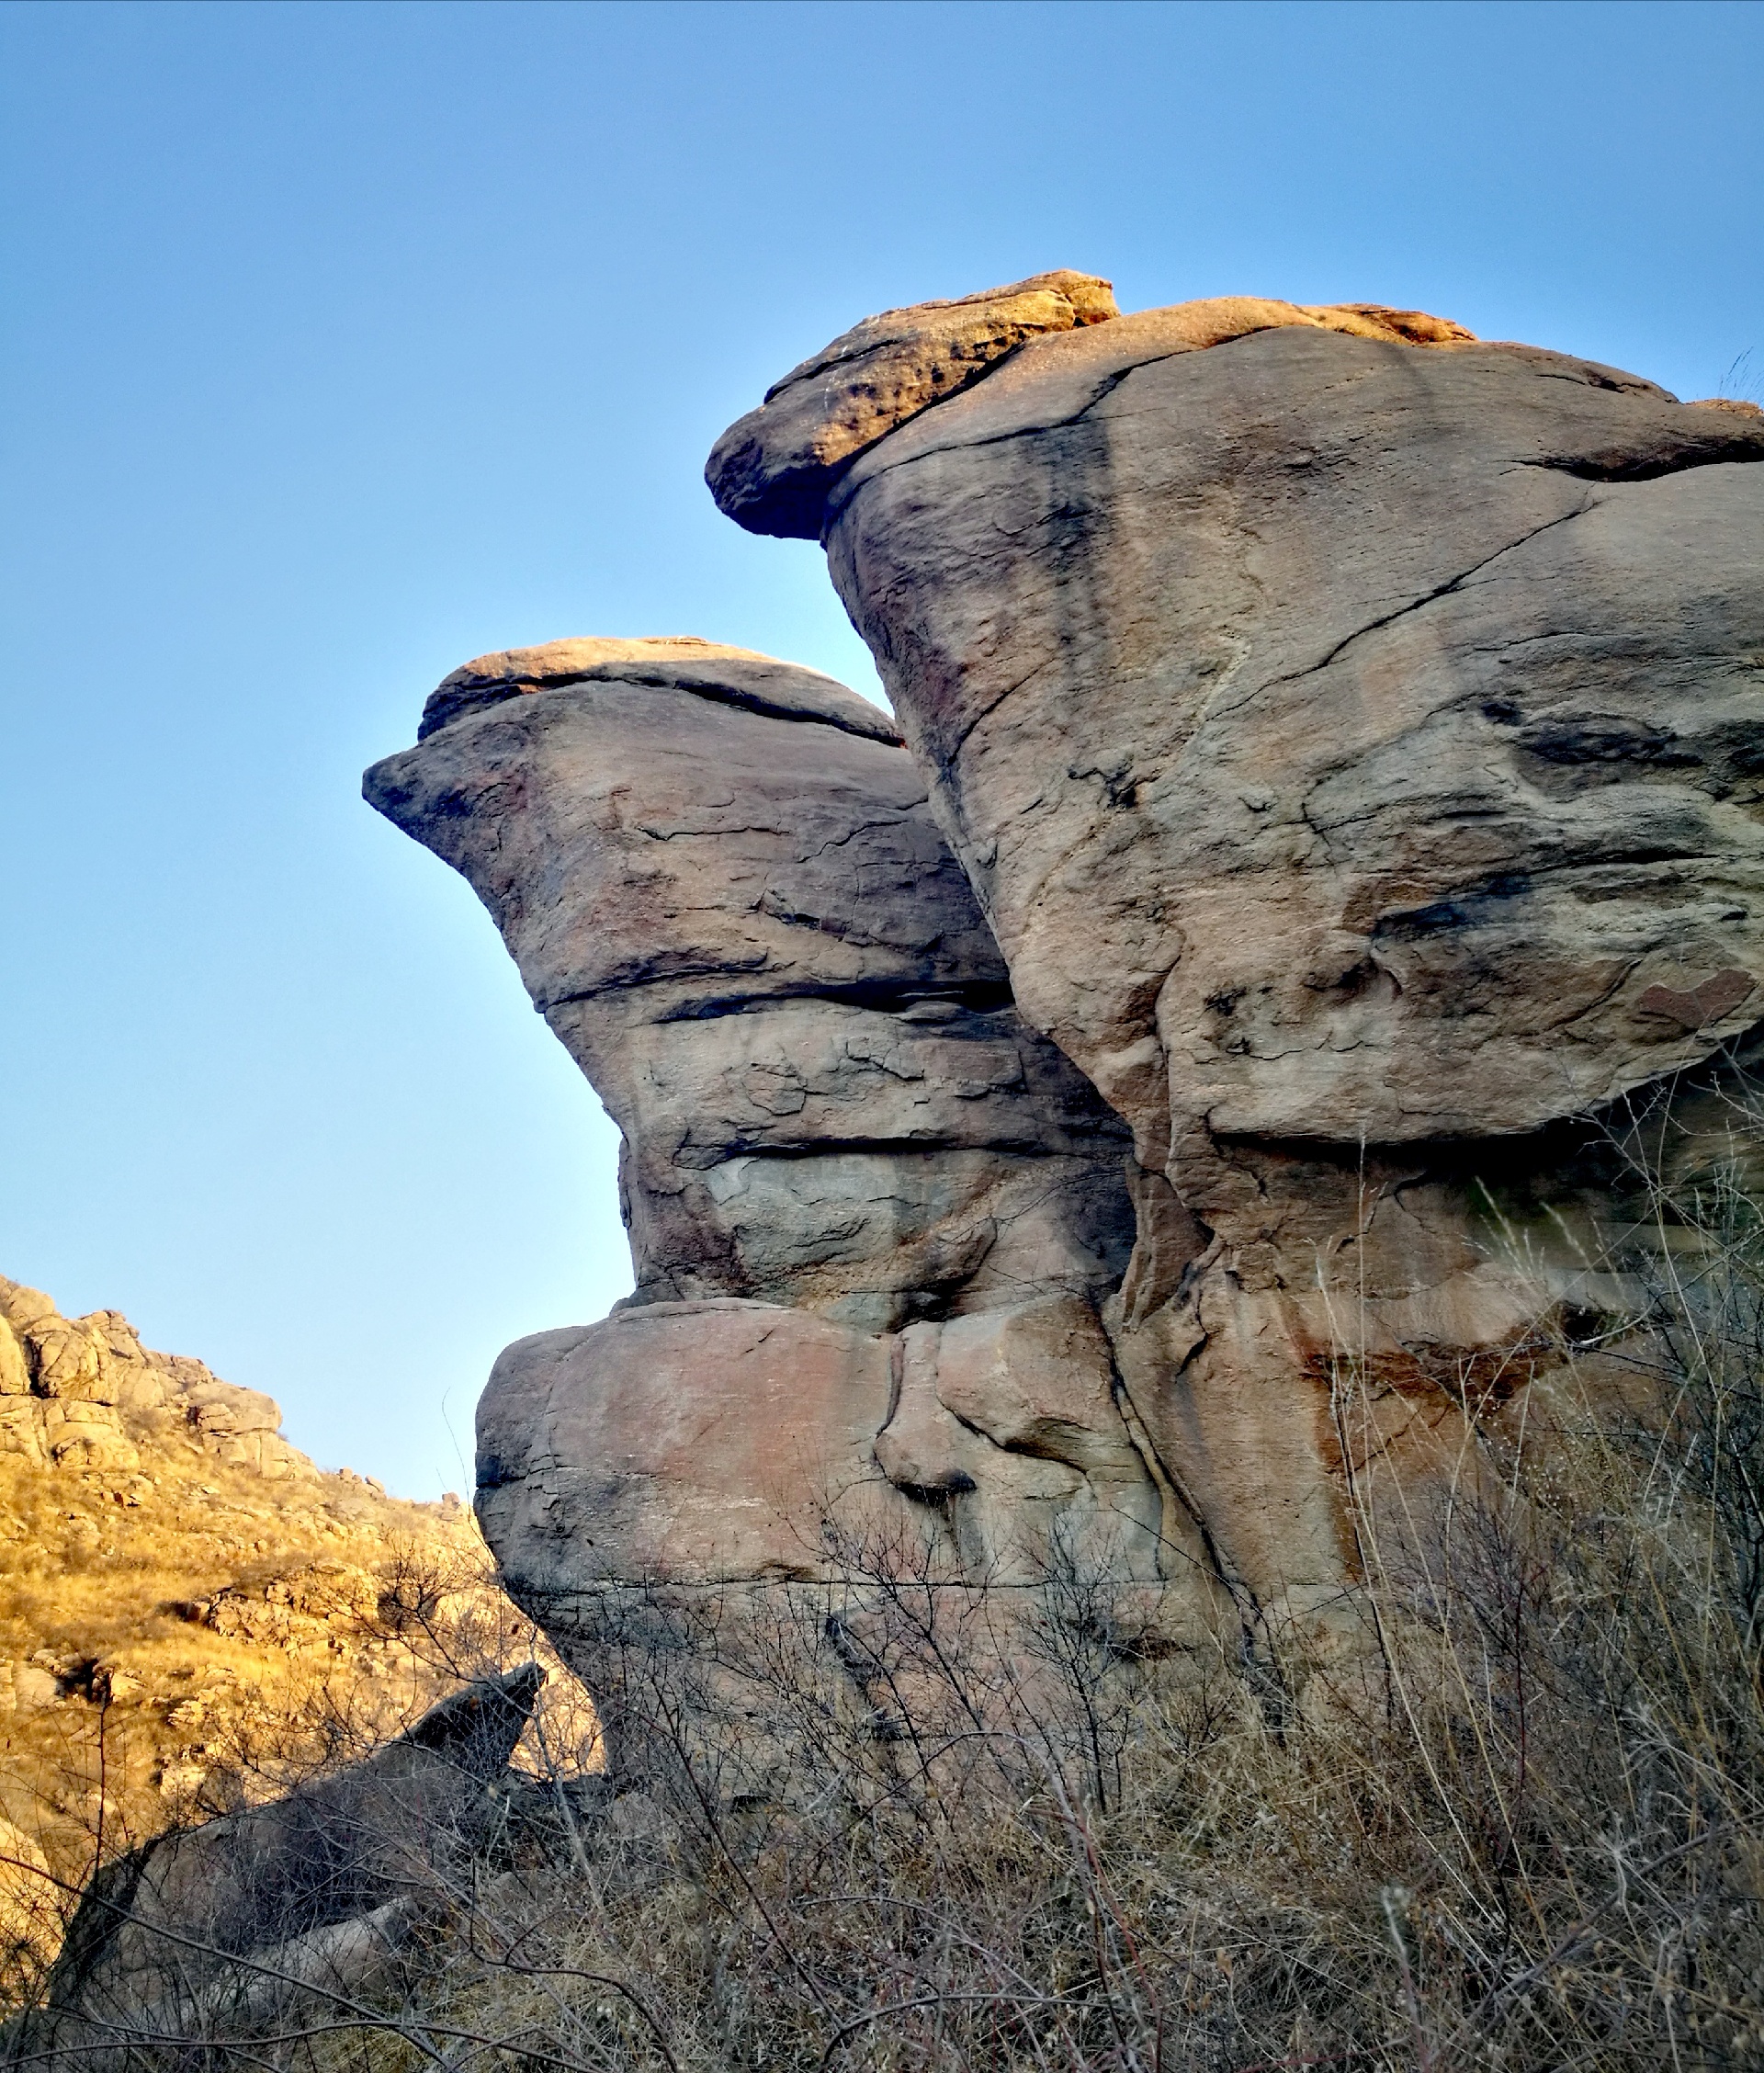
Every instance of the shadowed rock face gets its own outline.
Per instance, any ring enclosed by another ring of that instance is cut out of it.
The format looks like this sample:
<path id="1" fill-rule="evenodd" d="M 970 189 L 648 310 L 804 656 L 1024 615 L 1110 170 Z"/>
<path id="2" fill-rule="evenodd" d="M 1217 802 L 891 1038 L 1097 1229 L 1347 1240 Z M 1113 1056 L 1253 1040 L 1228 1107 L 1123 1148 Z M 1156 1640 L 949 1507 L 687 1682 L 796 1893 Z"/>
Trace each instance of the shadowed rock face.
<path id="1" fill-rule="evenodd" d="M 507 1795 L 524 1783 L 508 1767 L 545 1676 L 532 1664 L 503 1676 L 482 1679 L 443 1700 L 406 1732 L 360 1761 L 238 1814 L 167 1833 L 110 1862 L 96 1875 L 74 1916 L 46 1997 L 50 2014 L 29 2017 L 12 2039 L 24 2057 L 40 2051 L 51 2063 L 78 2063 L 115 2045 L 115 2025 L 175 2036 L 206 2017 L 284 2014 L 301 1987 L 345 1996 L 376 1984 L 413 1924 L 439 1915 L 470 1851 L 508 1817 Z"/>
<path id="2" fill-rule="evenodd" d="M 1567 1241 L 1542 1242 L 1527 1273 L 1501 1265 L 1491 1198 L 1522 1210 L 1527 1240 L 1570 1223 L 1593 1244 L 1610 1198 L 1564 1121 L 1658 1086 L 1737 1039 L 1764 1011 L 1764 854 L 1758 657 L 1764 649 L 1764 420 L 1680 402 L 1638 378 L 1533 348 L 1489 345 L 1420 313 L 1228 302 L 1157 311 L 1023 342 L 966 390 L 899 423 L 828 482 L 819 515 L 834 583 L 876 656 L 941 824 L 994 927 L 1022 1011 L 1081 1068 L 1134 1130 L 1140 1242 L 1113 1320 L 1116 1360 L 1170 1474 L 1185 1481 L 1242 1580 L 1263 1597 L 1334 1587 L 1351 1566 L 1340 1501 L 1343 1470 L 1439 1426 L 1470 1376 L 1523 1378 L 1550 1303 L 1591 1287 Z M 1345 1347 L 1388 1383 L 1359 1434 L 1342 1431 L 1330 1368 Z"/>
<path id="3" fill-rule="evenodd" d="M 824 1563 L 823 1517 L 927 1535 L 999 1572 L 1068 1513 L 1137 1538 L 1136 1572 L 1157 1576 L 1164 1502 L 1127 1433 L 1093 1303 L 1117 1285 L 1133 1241 L 1124 1126 L 1064 1056 L 1017 1015 L 1003 959 L 929 811 L 923 780 L 884 713 L 813 672 L 704 644 L 577 642 L 482 659 L 450 677 L 432 699 L 419 746 L 374 766 L 365 787 L 372 804 L 466 875 L 492 912 L 535 1001 L 618 1122 L 637 1293 L 605 1322 L 525 1340 L 501 1359 L 480 1412 L 480 1514 L 514 1585 L 567 1637 L 570 1595 L 622 1579 L 717 1583 L 813 1576 Z M 1024 1376 L 1010 1416 L 956 1415 L 938 1394 L 938 1344 Z M 1083 1366 L 1083 1384 L 1046 1376 L 1049 1333 Z"/>

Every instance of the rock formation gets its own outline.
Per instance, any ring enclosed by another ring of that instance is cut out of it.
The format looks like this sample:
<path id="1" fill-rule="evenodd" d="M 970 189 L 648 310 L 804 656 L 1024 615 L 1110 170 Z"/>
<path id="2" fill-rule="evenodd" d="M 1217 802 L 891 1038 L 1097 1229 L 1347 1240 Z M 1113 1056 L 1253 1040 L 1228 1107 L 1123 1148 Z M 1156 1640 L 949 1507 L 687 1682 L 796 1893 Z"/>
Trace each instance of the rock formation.
<path id="1" fill-rule="evenodd" d="M 466 874 L 492 911 L 537 1003 L 619 1122 L 637 1292 L 610 1320 L 510 1348 L 481 1408 L 480 1514 L 514 1588 L 567 1642 L 596 1582 L 737 1584 L 827 1574 L 826 1521 L 942 1538 L 962 1574 L 1029 1581 L 1062 1549 L 1250 1631 L 1339 1603 L 1364 1557 L 1354 1526 L 1374 1485 L 1412 1511 L 1463 1475 L 1567 1351 L 1624 1323 L 1634 1118 L 1669 1099 L 1673 1161 L 1714 1158 L 1764 989 L 1757 664 L 1764 645 L 1764 415 L 1744 405 L 1685 405 L 1639 378 L 1405 310 L 1227 298 L 1123 317 L 1095 277 L 1062 273 L 868 320 L 791 372 L 718 444 L 707 474 L 721 508 L 755 532 L 822 539 L 839 594 L 875 654 L 900 725 L 812 673 L 707 643 L 571 641 L 480 659 L 439 687 L 414 748 L 368 773 L 371 803 Z"/>
<path id="2" fill-rule="evenodd" d="M 1155 1579 L 1162 1543 L 1187 1547 L 1125 1422 L 1094 1303 L 1119 1282 L 1132 1240 L 1123 1126 L 1060 1052 L 1021 1021 L 1000 953 L 928 812 L 923 782 L 885 714 L 828 678 L 736 651 L 674 641 L 560 643 L 469 663 L 431 699 L 418 747 L 374 766 L 369 800 L 467 875 L 498 923 L 534 999 L 617 1121 L 637 1292 L 605 1322 L 523 1342 L 502 1357 L 480 1412 L 479 1509 L 514 1590 L 561 1634 L 571 1595 L 611 1579 L 718 1584 L 820 1574 L 829 1513 L 857 1533 L 925 1528 L 978 1569 L 1015 1576 L 1055 1532 L 1103 1535 L 1126 1573 Z"/>
<path id="3" fill-rule="evenodd" d="M 639 1303 L 733 1296 L 807 1308 L 872 1332 L 1032 1286 L 1108 1287 L 1124 1236 L 1115 1119 L 1054 1048 L 1023 1030 L 1002 961 L 925 806 L 924 787 L 884 713 L 815 673 L 702 643 L 568 642 L 470 663 L 435 693 L 418 748 L 375 766 L 371 801 L 466 874 L 495 916 L 537 1007 L 595 1085 L 625 1137 L 622 1179 Z M 458 683 L 500 672 L 501 686 L 481 685 L 462 709 Z"/>
<path id="4" fill-rule="evenodd" d="M 1600 1184 L 1575 1168 L 1559 1127 L 1723 1053 L 1764 1010 L 1757 660 L 1764 636 L 1764 422 L 1756 412 L 1682 405 L 1648 381 L 1550 351 L 1488 344 L 1421 313 L 1228 302 L 1156 311 L 1021 344 L 978 385 L 897 424 L 827 483 L 818 519 L 834 583 L 875 654 L 943 828 L 998 936 L 1023 1015 L 1060 1046 L 1134 1128 L 1139 1241 L 1112 1324 L 1132 1399 L 1162 1455 L 1181 1470 L 1237 1575 L 1265 1599 L 1335 1590 L 1352 1567 L 1340 1500 L 1344 1469 L 1444 1414 L 1468 1384 L 1505 1395 L 1531 1370 L 1552 1298 L 1597 1303 Z M 1339 1367 L 1346 1354 L 1375 1382 L 1352 1435 L 1341 1430 Z M 1524 1273 L 1498 1259 L 1496 1195 L 1533 1248 Z M 744 523 L 756 486 L 723 505 Z"/>
<path id="5" fill-rule="evenodd" d="M 1117 315 L 1109 282 L 1062 270 L 976 295 L 882 312 L 854 328 L 774 384 L 761 407 L 730 428 L 713 453 L 708 472 L 718 503 L 750 529 L 780 537 L 818 538 L 826 491 L 846 464 L 902 422 L 971 384 L 1024 340 L 1105 321 Z"/>

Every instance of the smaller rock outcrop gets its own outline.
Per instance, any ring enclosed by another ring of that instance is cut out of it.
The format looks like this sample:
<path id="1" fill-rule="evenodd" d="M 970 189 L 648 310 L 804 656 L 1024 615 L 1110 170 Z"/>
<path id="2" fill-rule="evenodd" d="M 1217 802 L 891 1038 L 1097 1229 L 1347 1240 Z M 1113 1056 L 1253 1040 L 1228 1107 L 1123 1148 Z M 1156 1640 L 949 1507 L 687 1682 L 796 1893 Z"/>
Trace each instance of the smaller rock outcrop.
<path id="1" fill-rule="evenodd" d="M 67 2052 L 140 2031 L 174 2039 L 211 2031 L 234 2035 L 309 1991 L 351 1997 L 372 1986 L 413 1926 L 447 1909 L 450 1872 L 469 1862 L 525 1783 L 509 1767 L 546 1674 L 532 1664 L 457 1691 L 374 1754 L 259 1807 L 159 1837 L 107 1864 L 91 1882 L 72 1921 L 40 2009 L 11 2040 L 21 2051 Z"/>
<path id="2" fill-rule="evenodd" d="M 502 1355 L 479 1410 L 478 1512 L 511 1588 L 598 1693 L 593 1639 L 606 1589 L 737 1590 L 827 1578 L 852 1546 L 881 1540 L 1001 1584 L 1030 1582 L 1055 1556 L 1149 1582 L 1194 1561 L 1192 1523 L 1132 1436 L 1094 1306 L 1124 1271 L 1134 1216 L 1123 1172 L 1125 1130 L 1057 1048 L 1024 1026 L 989 928 L 927 811 L 924 784 L 883 712 L 815 674 L 702 645 L 562 642 L 466 665 L 432 699 L 422 742 L 367 774 L 368 800 L 469 878 L 497 922 L 536 1002 L 617 1121 L 637 1291 L 606 1320 L 523 1340 Z"/>
<path id="3" fill-rule="evenodd" d="M 370 803 L 468 877 L 495 919 L 537 1007 L 593 1083 L 624 1135 L 621 1180 L 639 1303 L 736 1297 L 803 1307 L 867 1331 L 1013 1297 L 1024 1288 L 1110 1286 L 1128 1227 L 1118 1123 L 1057 1049 L 1023 1027 L 991 935 L 927 810 L 924 786 L 885 713 L 829 677 L 737 650 L 670 640 L 564 641 L 468 663 L 431 698 L 419 746 L 375 765 L 365 783 Z"/>

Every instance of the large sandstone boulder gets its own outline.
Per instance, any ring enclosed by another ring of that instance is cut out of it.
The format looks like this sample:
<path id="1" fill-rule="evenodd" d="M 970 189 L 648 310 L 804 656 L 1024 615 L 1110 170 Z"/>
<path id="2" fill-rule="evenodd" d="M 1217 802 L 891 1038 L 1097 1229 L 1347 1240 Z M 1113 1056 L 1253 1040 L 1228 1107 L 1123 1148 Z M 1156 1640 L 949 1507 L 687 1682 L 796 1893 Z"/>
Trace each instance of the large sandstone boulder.
<path id="1" fill-rule="evenodd" d="M 557 1624 L 562 1592 L 628 1581 L 704 1585 L 813 1579 L 825 1560 L 821 1523 L 864 1513 L 882 1481 L 872 1449 L 888 1418 L 892 1384 L 890 1342 L 801 1310 L 731 1297 L 624 1308 L 595 1325 L 554 1331 L 508 1348 L 494 1369 L 479 1420 L 478 1505 L 485 1531 L 506 1569 L 526 1580 L 552 1580 L 551 1624 Z"/>
<path id="2" fill-rule="evenodd" d="M 704 644 L 575 641 L 483 659 L 449 677 L 431 702 L 419 744 L 368 773 L 369 801 L 467 876 L 494 916 L 536 1003 L 617 1121 L 637 1291 L 607 1321 L 525 1340 L 503 1355 L 480 1410 L 480 1515 L 514 1590 L 593 1674 L 586 1641 L 606 1587 L 719 1588 L 826 1575 L 854 1545 L 882 1539 L 1019 1578 L 1052 1554 L 1125 1538 L 1134 1573 L 1152 1582 L 1193 1537 L 1130 1434 L 1094 1305 L 1118 1285 L 1133 1240 L 1124 1126 L 1060 1051 L 1021 1020 L 997 946 L 930 813 L 922 777 L 881 711 L 813 672 Z M 967 1422 L 938 1396 L 940 1342 L 1018 1378 L 1010 1410 Z M 1057 1314 L 1077 1371 L 1048 1397 L 1047 1319 Z"/>
<path id="3" fill-rule="evenodd" d="M 976 383 L 902 419 L 826 481 L 817 520 L 836 586 L 875 654 L 940 822 L 995 932 L 1023 1014 L 1080 1066 L 1134 1130 L 1140 1242 L 1113 1317 L 1116 1360 L 1168 1473 L 1193 1494 L 1236 1580 L 1263 1601 L 1334 1591 L 1356 1561 L 1342 1495 L 1356 1467 L 1463 1454 L 1465 1402 L 1493 1412 L 1552 1356 L 1564 1303 L 1622 1302 L 1607 1266 L 1611 1188 L 1568 1120 L 1638 1100 L 1721 1055 L 1764 1014 L 1764 858 L 1755 674 L 1764 638 L 1764 423 L 1747 413 L 1681 404 L 1648 381 L 1550 351 L 1486 343 L 1419 312 L 1307 310 L 1233 298 L 1022 340 Z M 741 523 L 764 487 L 721 498 Z"/>
<path id="4" fill-rule="evenodd" d="M 733 1298 L 622 1308 L 601 1323 L 544 1333 L 506 1349 L 495 1367 L 479 1413 L 478 1509 L 488 1540 L 552 1628 L 591 1617 L 587 1599 L 610 1583 L 676 1588 L 813 1580 L 909 1530 L 918 1553 L 942 1555 L 946 1571 L 1017 1584 L 1034 1582 L 1054 1553 L 1134 1581 L 1157 1583 L 1175 1558 L 1193 1563 L 1194 1535 L 1177 1501 L 1171 1519 L 1147 1449 L 1122 1411 L 1109 1345 L 1087 1297 L 1058 1294 L 872 1335 L 803 1310 Z"/>

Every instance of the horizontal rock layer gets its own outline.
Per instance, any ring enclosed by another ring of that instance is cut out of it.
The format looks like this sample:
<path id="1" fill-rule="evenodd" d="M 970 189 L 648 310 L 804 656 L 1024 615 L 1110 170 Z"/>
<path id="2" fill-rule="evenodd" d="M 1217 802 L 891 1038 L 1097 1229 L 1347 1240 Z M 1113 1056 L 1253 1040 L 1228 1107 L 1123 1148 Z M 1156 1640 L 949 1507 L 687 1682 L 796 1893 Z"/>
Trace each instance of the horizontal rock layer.
<path id="1" fill-rule="evenodd" d="M 706 477 L 721 509 L 755 532 L 816 538 L 826 489 L 854 457 L 919 412 L 967 387 L 1028 338 L 1103 322 L 1116 314 L 1109 282 L 1063 270 L 960 299 L 914 305 L 869 318 L 773 384 L 761 406 L 730 427 L 711 456 Z"/>
<path id="2" fill-rule="evenodd" d="M 1060 1294 L 877 1337 L 798 1309 L 731 1299 L 649 1306 L 518 1342 L 501 1356 L 479 1410 L 479 1508 L 486 1531 L 520 1591 L 559 1628 L 571 1598 L 608 1583 L 695 1586 L 810 1581 L 832 1569 L 855 1572 L 890 1547 L 999 1584 L 1035 1581 L 1057 1556 L 1096 1573 L 1150 1582 L 1201 1558 L 1194 1529 L 1124 1415 L 1108 1342 L 1086 1298 Z"/>

